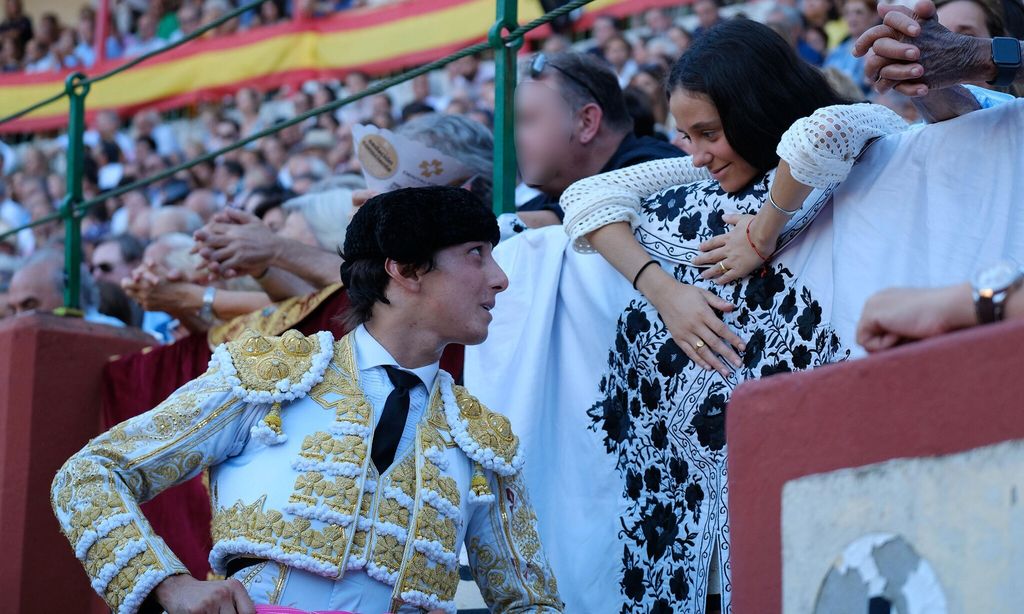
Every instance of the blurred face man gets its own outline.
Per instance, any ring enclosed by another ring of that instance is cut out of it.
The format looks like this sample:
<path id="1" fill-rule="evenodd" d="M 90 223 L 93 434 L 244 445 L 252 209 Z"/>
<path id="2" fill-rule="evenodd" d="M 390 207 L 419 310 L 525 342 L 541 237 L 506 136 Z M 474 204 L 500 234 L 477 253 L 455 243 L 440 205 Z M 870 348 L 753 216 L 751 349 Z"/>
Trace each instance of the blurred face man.
<path id="1" fill-rule="evenodd" d="M 559 71 L 551 65 L 546 67 L 537 74 L 523 81 L 516 91 L 516 144 L 521 175 L 526 183 L 553 197 L 559 196 L 564 189 L 577 180 L 598 173 L 608 161 L 631 128 L 630 125 L 612 126 L 605 112 L 590 94 L 582 94 L 569 90 Z M 618 88 L 617 82 L 610 82 L 615 76 L 609 76 L 609 87 Z"/>
<path id="2" fill-rule="evenodd" d="M 523 82 L 516 90 L 516 146 L 521 173 L 525 183 L 546 193 L 558 194 L 573 182 L 566 162 L 578 160 L 580 156 L 575 114 L 549 80 Z"/>
<path id="3" fill-rule="evenodd" d="M 94 278 L 98 281 L 104 281 L 119 285 L 123 279 L 129 278 L 132 270 L 137 263 L 125 262 L 120 245 L 117 241 L 105 241 L 97 246 L 93 252 L 90 268 Z"/>

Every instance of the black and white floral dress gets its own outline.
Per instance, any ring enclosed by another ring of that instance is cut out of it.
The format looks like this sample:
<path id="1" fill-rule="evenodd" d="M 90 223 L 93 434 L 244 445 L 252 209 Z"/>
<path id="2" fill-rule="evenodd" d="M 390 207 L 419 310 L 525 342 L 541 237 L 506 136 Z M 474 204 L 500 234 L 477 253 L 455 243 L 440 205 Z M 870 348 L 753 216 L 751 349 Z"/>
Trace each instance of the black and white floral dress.
<path id="1" fill-rule="evenodd" d="M 728 232 L 724 214 L 755 214 L 765 202 L 775 171 L 757 179 L 747 189 L 731 195 L 687 158 L 655 161 L 585 179 L 570 187 L 562 196 L 566 230 L 578 252 L 592 251 L 585 235 L 609 223 L 629 222 L 639 243 L 677 280 L 717 294 L 737 308 L 720 316 L 746 343 L 741 366 L 726 377 L 693 364 L 672 339 L 656 310 L 640 295 L 631 300 L 617 319 L 615 336 L 600 383 L 600 398 L 588 411 L 590 429 L 601 439 L 623 481 L 625 509 L 618 521 L 623 558 L 618 576 L 621 605 L 614 609 L 624 613 L 704 613 L 708 592 L 721 594 L 723 612 L 731 612 L 731 580 L 725 416 L 732 390 L 743 381 L 845 360 L 851 353 L 824 317 L 832 297 L 828 290 L 816 292 L 807 279 L 822 279 L 822 250 L 814 251 L 812 238 L 790 245 L 829 204 L 832 191 L 846 177 L 858 156 L 874 138 L 906 129 L 905 121 L 878 104 L 828 106 L 797 122 L 783 136 L 778 152 L 796 180 L 815 189 L 778 238 L 779 253 L 762 269 L 724 287 L 700 278 L 701 268 L 691 264 L 704 240 Z"/>
<path id="2" fill-rule="evenodd" d="M 728 378 L 697 366 L 680 350 L 654 308 L 643 297 L 631 301 L 618 320 L 614 346 L 608 353 L 608 372 L 601 382 L 602 399 L 589 410 L 593 430 L 602 437 L 608 453 L 614 455 L 624 482 L 628 510 L 621 520 L 621 536 L 624 544 L 620 585 L 623 598 L 622 612 L 704 612 L 713 558 L 717 560 L 718 591 L 723 595 L 723 611 L 729 611 L 728 596 L 731 590 L 728 525 L 725 414 L 732 389 L 744 380 L 810 368 L 845 359 L 849 354 L 832 328 L 822 320 L 822 307 L 783 263 L 772 264 L 749 277 L 723 287 L 700 278 L 701 269 L 678 261 L 689 256 L 700 242 L 728 231 L 721 217 L 728 213 L 755 213 L 764 200 L 767 178 L 735 196 L 723 192 L 715 181 L 708 180 L 671 188 L 651 197 L 643 203 L 637 237 L 678 281 L 717 293 L 738 308 L 722 318 L 747 344 L 742 366 Z"/>

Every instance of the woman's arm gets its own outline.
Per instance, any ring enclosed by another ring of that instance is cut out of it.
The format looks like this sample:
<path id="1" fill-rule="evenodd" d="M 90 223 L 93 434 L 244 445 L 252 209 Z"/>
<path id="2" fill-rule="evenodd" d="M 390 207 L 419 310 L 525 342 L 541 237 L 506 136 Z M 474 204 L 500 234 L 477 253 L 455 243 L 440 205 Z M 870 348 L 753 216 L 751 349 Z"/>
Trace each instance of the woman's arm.
<path id="1" fill-rule="evenodd" d="M 789 220 L 801 207 L 813 188 L 826 189 L 845 180 L 864 149 L 873 139 L 907 129 L 907 123 L 889 108 L 874 104 L 853 104 L 824 107 L 797 121 L 784 134 L 777 148 L 780 162 L 769 193 L 777 208 L 769 202 L 763 203 L 756 216 L 726 216 L 722 219 L 736 227 L 730 232 L 706 241 L 700 248 L 707 253 L 693 260 L 695 265 L 711 265 L 703 276 L 722 284 L 729 283 L 747 275 L 770 258 L 776 249 L 778 236 Z"/>
<path id="2" fill-rule="evenodd" d="M 776 151 L 781 159 L 788 163 L 793 178 L 803 185 L 823 189 L 845 180 L 857 159 L 869 142 L 877 138 L 905 130 L 909 125 L 894 112 L 881 105 L 865 103 L 824 107 L 797 121 L 784 133 Z"/>
<path id="3" fill-rule="evenodd" d="M 717 371 L 727 378 L 730 372 L 719 356 L 738 368 L 742 363 L 734 348 L 744 352 L 746 344 L 715 314 L 714 309 L 728 313 L 735 308 L 732 304 L 708 291 L 678 282 L 658 265 L 646 267 L 638 277 L 642 267 L 653 258 L 635 238 L 628 223 L 616 222 L 602 227 L 588 235 L 589 244 L 629 280 L 636 280 L 635 286 L 657 310 L 680 349 L 702 368 Z"/>
<path id="4" fill-rule="evenodd" d="M 680 157 L 653 161 L 586 178 L 575 183 L 565 190 L 559 202 L 565 214 L 564 225 L 578 252 L 593 252 L 588 235 L 604 226 L 618 222 L 628 222 L 634 227 L 639 224 L 639 213 L 641 204 L 646 197 L 666 188 L 712 178 L 706 169 L 694 167 L 689 157 Z"/>
<path id="5" fill-rule="evenodd" d="M 704 253 L 694 259 L 692 264 L 709 267 L 701 274 L 704 279 L 712 279 L 719 284 L 727 284 L 744 277 L 769 260 L 774 253 L 779 235 L 795 213 L 799 211 L 812 188 L 797 181 L 792 175 L 789 165 L 785 160 L 781 160 L 769 192 L 770 202 L 763 203 L 756 215 L 723 215 L 724 222 L 735 227 L 732 231 L 712 238 L 701 244 L 700 248 Z"/>
<path id="6" fill-rule="evenodd" d="M 743 343 L 713 311 L 730 311 L 735 307 L 714 294 L 677 281 L 658 266 L 649 266 L 636 276 L 652 258 L 633 235 L 631 226 L 639 223 L 639 209 L 644 198 L 665 188 L 710 178 L 710 174 L 704 169 L 695 168 L 689 158 L 673 158 L 650 162 L 584 179 L 569 187 L 562 196 L 561 203 L 566 215 L 565 226 L 577 249 L 581 251 L 597 251 L 625 277 L 633 282 L 661 315 L 672 337 L 683 352 L 704 369 L 716 369 L 727 378 L 729 371 L 717 354 L 737 367 L 742 363 L 733 348 L 744 349 Z"/>

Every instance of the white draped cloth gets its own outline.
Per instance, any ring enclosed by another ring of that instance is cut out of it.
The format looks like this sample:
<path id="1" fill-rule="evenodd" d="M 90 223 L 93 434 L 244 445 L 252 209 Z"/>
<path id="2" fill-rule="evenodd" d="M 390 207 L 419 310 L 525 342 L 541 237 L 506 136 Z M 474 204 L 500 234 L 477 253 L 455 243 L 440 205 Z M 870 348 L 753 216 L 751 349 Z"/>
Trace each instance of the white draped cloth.
<path id="1" fill-rule="evenodd" d="M 569 612 L 618 613 L 624 604 L 620 589 L 624 548 L 620 520 L 627 507 L 622 477 L 587 412 L 603 396 L 598 387 L 608 368 L 608 355 L 616 337 L 616 321 L 638 293 L 601 256 L 574 251 L 562 227 L 529 231 L 498 246 L 494 256 L 510 277 L 510 288 L 498 296 L 488 341 L 466 350 L 465 381 L 484 403 L 508 415 L 525 448 L 527 484 L 536 505 L 541 535 Z M 963 282 L 980 266 L 1008 256 L 1024 264 L 1024 99 L 942 123 L 891 135 L 873 142 L 814 222 L 777 257 L 821 303 L 824 318 L 855 357 L 864 354 L 854 343 L 856 325 L 865 302 L 872 293 L 891 286 L 937 286 Z"/>

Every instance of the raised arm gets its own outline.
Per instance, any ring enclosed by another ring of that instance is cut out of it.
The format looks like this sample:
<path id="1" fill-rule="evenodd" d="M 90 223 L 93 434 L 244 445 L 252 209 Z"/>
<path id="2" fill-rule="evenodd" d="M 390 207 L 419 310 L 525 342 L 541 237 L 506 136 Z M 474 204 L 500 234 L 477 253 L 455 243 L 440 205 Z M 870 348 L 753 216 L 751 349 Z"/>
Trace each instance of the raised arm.
<path id="1" fill-rule="evenodd" d="M 697 364 L 728 376 L 728 370 L 718 356 L 737 366 L 742 363 L 733 348 L 743 351 L 745 344 L 714 314 L 714 310 L 731 311 L 734 307 L 713 293 L 678 282 L 658 266 L 646 266 L 652 258 L 633 236 L 632 228 L 638 225 L 642 199 L 665 188 L 711 178 L 705 169 L 695 168 L 688 157 L 651 162 L 585 179 L 569 187 L 560 201 L 566 213 L 565 228 L 578 251 L 596 250 L 641 292 L 660 313 L 677 345 Z M 704 276 L 726 284 L 750 273 L 774 252 L 778 235 L 813 188 L 826 188 L 845 179 L 858 156 L 873 138 L 905 129 L 906 123 L 889 109 L 876 105 L 844 105 L 823 108 L 795 123 L 784 135 L 777 151 L 782 159 L 771 189 L 776 207 L 765 205 L 756 216 L 732 216 L 725 219 L 737 228 L 700 246 L 708 253 L 693 261 L 698 265 L 726 265 L 710 267 Z"/>
<path id="2" fill-rule="evenodd" d="M 697 265 L 712 265 L 701 275 L 720 284 L 730 283 L 747 275 L 771 257 L 779 246 L 779 234 L 800 211 L 814 188 L 826 190 L 844 181 L 867 146 L 874 139 L 906 129 L 907 123 L 886 107 L 873 104 L 823 106 L 807 117 L 797 120 L 783 135 L 777 148 L 780 162 L 769 189 L 768 199 L 754 216 L 725 216 L 725 221 L 736 226 L 735 230 L 708 240 L 700 246 L 705 253 L 692 262 Z"/>
<path id="3" fill-rule="evenodd" d="M 591 252 L 596 251 L 590 240 L 595 232 L 609 225 L 621 222 L 629 222 L 624 228 L 630 229 L 639 225 L 641 204 L 646 197 L 664 189 L 711 178 L 710 174 L 706 169 L 694 167 L 690 157 L 678 157 L 648 162 L 586 178 L 575 183 L 565 190 L 560 200 L 560 204 L 565 214 L 564 226 L 578 252 Z"/>
<path id="4" fill-rule="evenodd" d="M 994 61 L 993 39 L 973 37 L 949 31 L 938 22 L 936 6 L 929 0 L 919 0 L 912 8 L 896 4 L 879 6 L 879 13 L 883 18 L 883 23 L 869 29 L 856 41 L 853 53 L 856 57 L 867 56 L 865 71 L 867 78 L 875 82 L 875 88 L 881 93 L 893 88 L 908 96 L 919 97 L 957 84 L 975 82 L 994 82 L 1000 77 L 999 70 Z M 1024 41 L 1010 39 L 1001 41 L 999 48 L 1017 58 L 1024 52 Z M 1007 75 L 1001 85 L 1024 83 L 1024 64 L 1018 64 L 1015 72 Z"/>
<path id="5" fill-rule="evenodd" d="M 335 253 L 277 235 L 250 214 L 236 210 L 226 210 L 217 214 L 212 222 L 194 234 L 198 244 L 195 250 L 206 260 L 209 271 L 226 278 L 249 274 L 253 276 L 274 301 L 311 292 L 339 282 L 341 258 Z"/>
<path id="6" fill-rule="evenodd" d="M 779 157 L 788 163 L 792 178 L 807 187 L 825 189 L 844 180 L 867 145 L 876 138 L 905 130 L 908 124 L 894 112 L 882 105 L 863 103 L 850 105 L 835 105 L 821 108 L 808 117 L 799 119 L 784 134 L 777 149 Z"/>
<path id="7" fill-rule="evenodd" d="M 300 278 L 319 290 L 341 281 L 340 276 L 341 257 L 336 253 L 313 247 L 288 239 L 279 239 L 281 246 L 272 262 L 272 266 L 279 268 Z"/>

